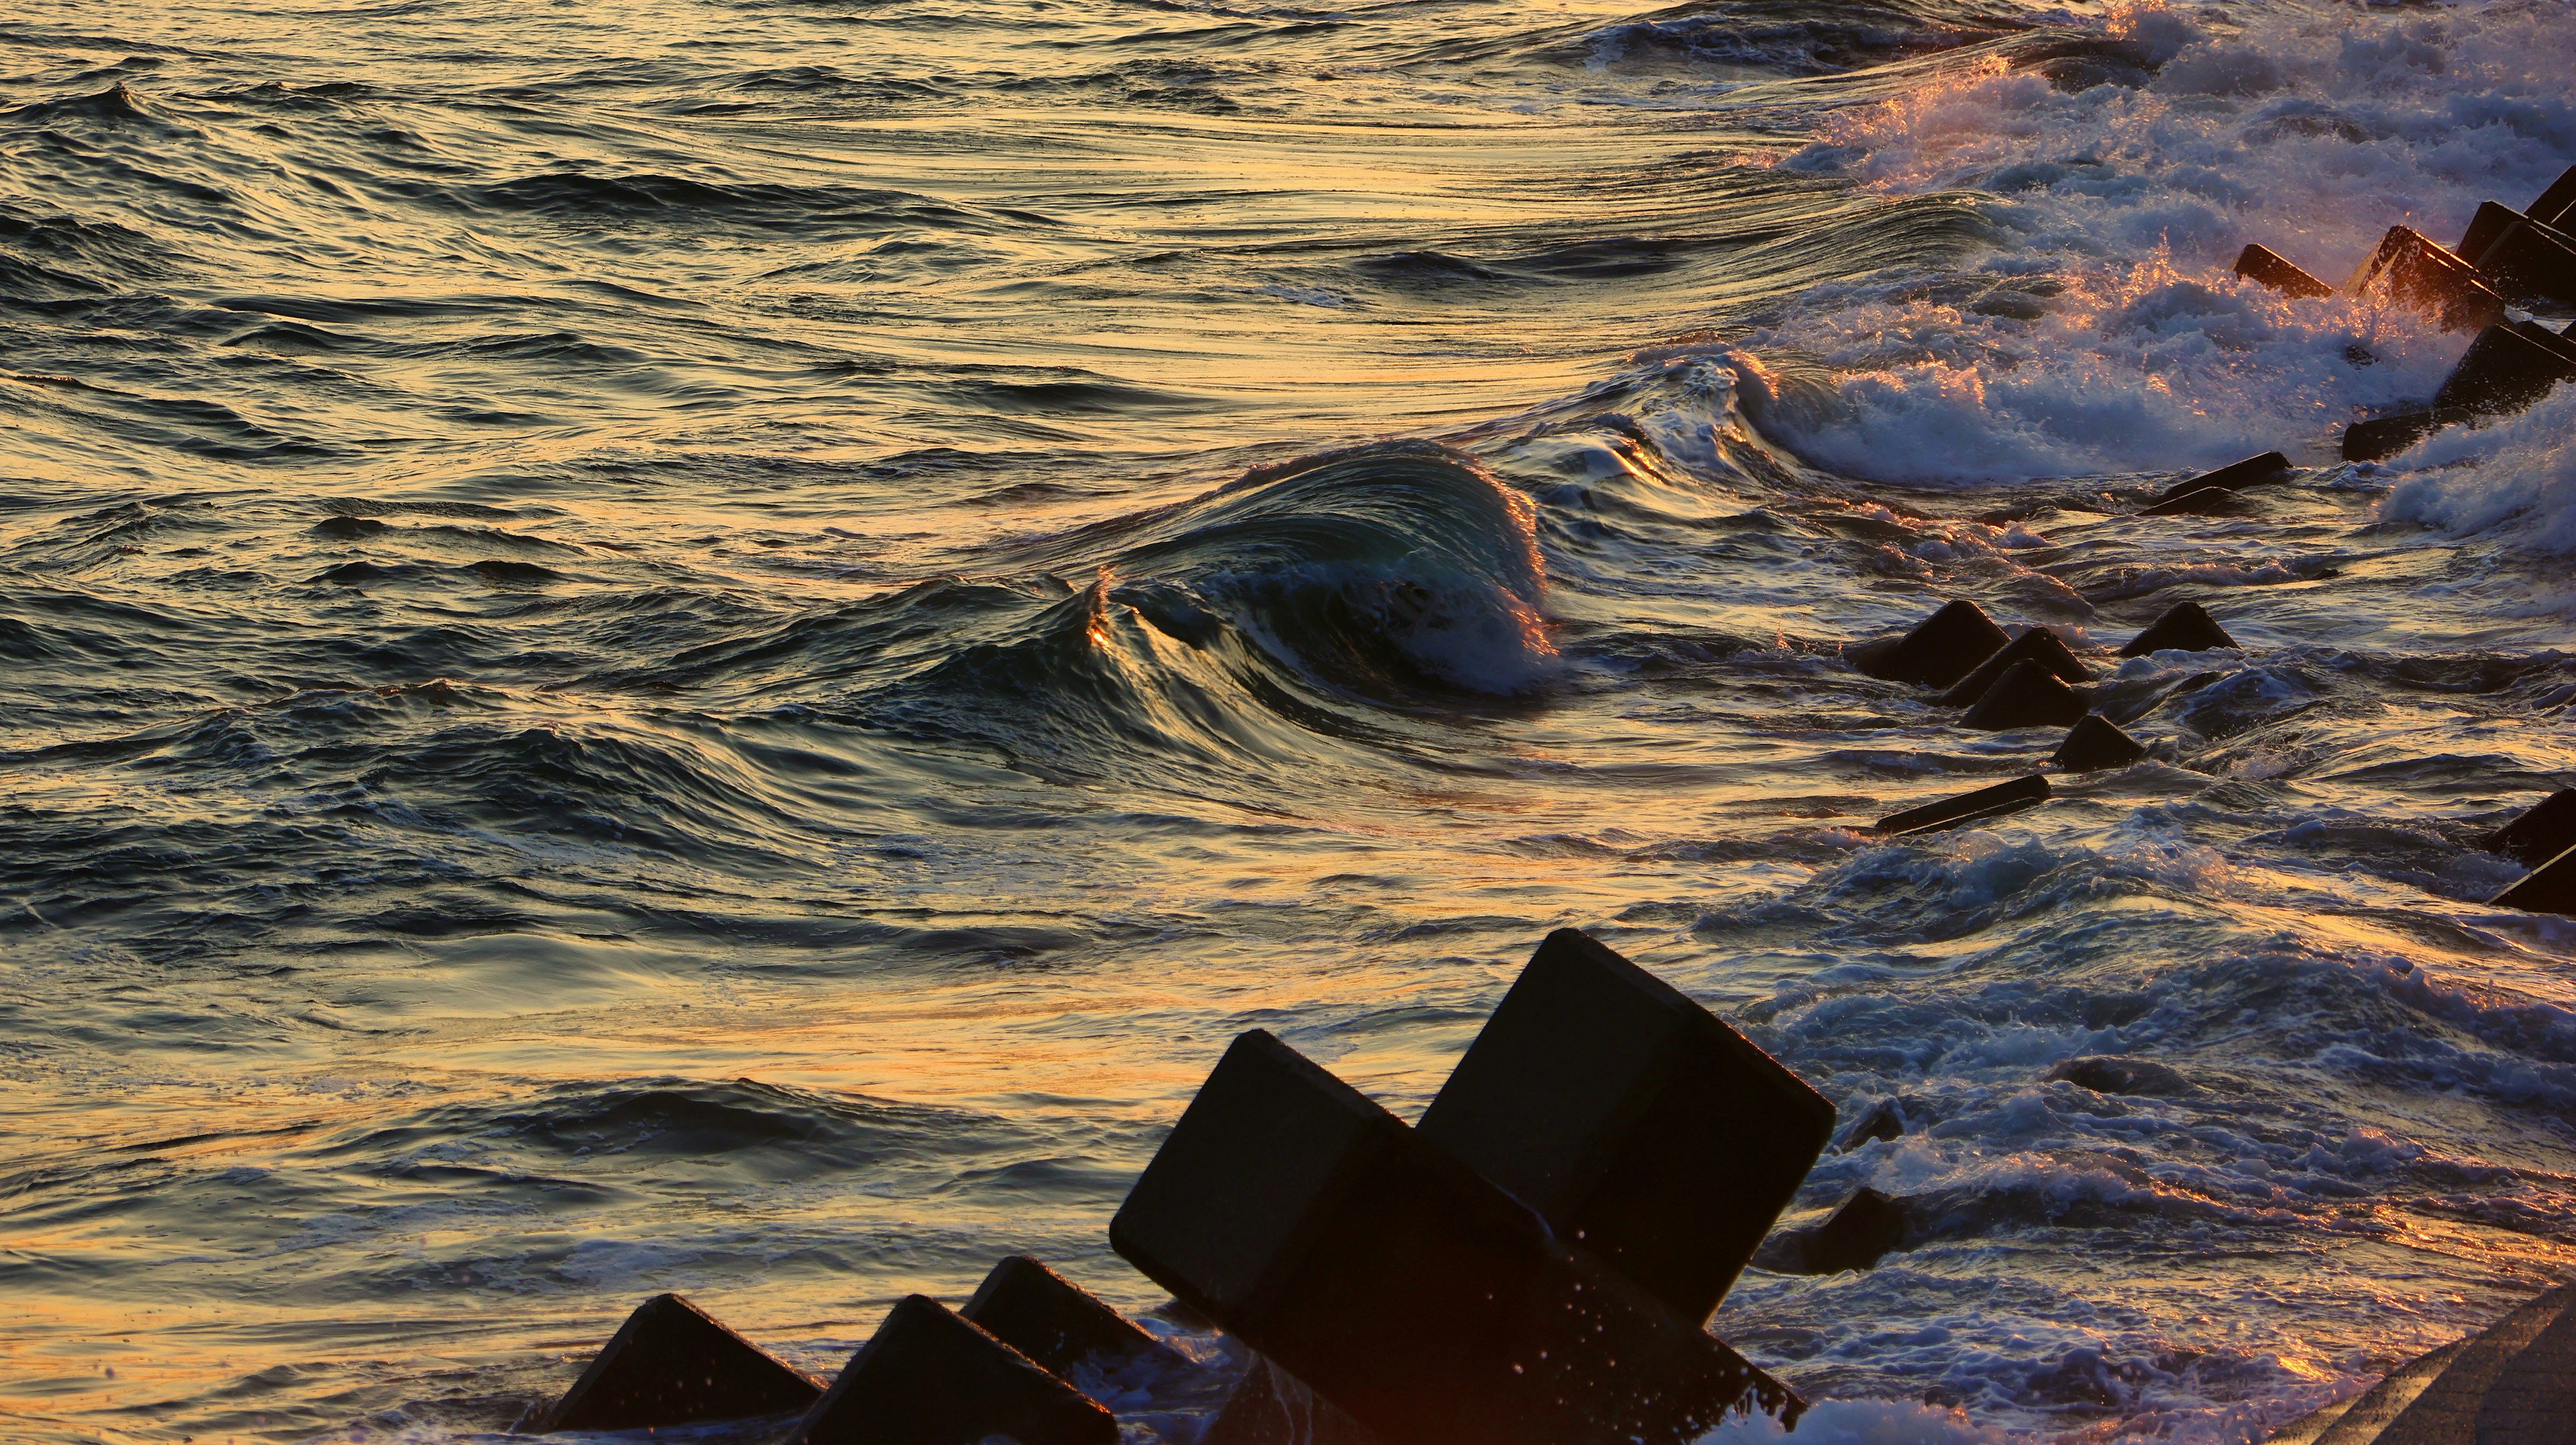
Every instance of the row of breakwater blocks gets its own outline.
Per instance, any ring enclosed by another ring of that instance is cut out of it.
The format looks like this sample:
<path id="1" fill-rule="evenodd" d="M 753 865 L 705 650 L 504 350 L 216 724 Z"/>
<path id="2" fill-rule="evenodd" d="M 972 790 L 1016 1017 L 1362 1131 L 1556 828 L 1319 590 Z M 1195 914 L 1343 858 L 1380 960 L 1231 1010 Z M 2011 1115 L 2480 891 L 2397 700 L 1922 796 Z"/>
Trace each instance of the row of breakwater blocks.
<path id="1" fill-rule="evenodd" d="M 2081 689 L 2091 678 L 2086 664 L 2045 627 L 2033 626 L 2014 638 L 1973 603 L 1956 599 L 1901 637 L 1862 644 L 1846 654 L 1861 671 L 1876 677 L 1941 690 L 1940 704 L 1965 708 L 1959 726 L 1996 732 L 2028 727 L 2068 728 L 2046 766 L 2070 774 L 2125 767 L 2148 757 L 2149 749 L 2092 706 Z M 2480 848 L 2520 862 L 2528 873 L 2493 897 L 2492 905 L 2576 917 L 2576 789 L 2563 789 L 2479 841 Z M 1890 837 L 1942 831 L 1990 820 L 2047 803 L 2053 794 L 2046 772 L 2036 772 L 1879 819 L 1874 831 Z M 2118 651 L 2122 658 L 2237 648 L 2234 638 L 2198 603 L 2176 604 Z M 2231 489 L 2290 469 L 2280 454 L 2270 454 L 2179 485 L 2165 495 L 2169 499 L 2193 496 L 2219 478 Z"/>
<path id="2" fill-rule="evenodd" d="M 1580 931 L 1564 928 L 1543 942 L 1417 1124 L 1411 1127 L 1264 1031 L 1234 1039 L 1110 1222 L 1110 1244 L 1194 1318 L 1216 1323 L 1253 1353 L 1195 1445 L 1679 1445 L 1737 1413 L 1760 1412 L 1793 1427 L 1805 1402 L 1704 1328 L 1743 1268 L 1809 1275 L 1870 1268 L 1908 1243 L 1910 1201 L 1861 1187 L 1814 1223 L 1779 1218 L 1830 1141 L 1847 1150 L 1907 1132 L 1903 1103 L 1881 1100 L 1833 1138 L 1834 1106 L 1705 1008 Z M 783 1445 L 1113 1445 L 1120 1420 L 1090 1392 L 1191 1365 L 1177 1350 L 1034 1259 L 1004 1258 L 960 1310 L 919 1294 L 900 1301 L 829 1385 L 793 1369 L 674 1294 L 645 1301 L 561 1396 L 518 1427 L 529 1433 L 635 1431 L 746 1420 Z M 2072 771 L 2123 766 L 2147 752 L 2072 690 L 2085 664 L 2042 627 L 2012 638 L 1973 604 L 1953 601 L 1903 637 L 1851 649 L 1863 671 L 1931 688 L 1997 726 L 2068 725 L 2053 762 Z M 2413 1445 L 2471 1436 L 2427 1431 L 2469 1409 L 2482 1445 L 2576 1437 L 2487 1432 L 2487 1415 L 2541 1430 L 2576 1418 L 2543 1397 L 2576 1389 L 2576 1369 L 2533 1382 L 2531 1361 L 2576 1365 L 2576 1312 L 2537 1354 L 2467 1354 L 2475 1340 L 2406 1367 L 2343 1414 L 2295 1426 L 2282 1445 Z M 2566 789 L 2481 841 L 2533 870 L 2497 901 L 2576 915 L 2576 789 Z M 1954 827 L 2045 801 L 2046 777 L 2037 775 L 1881 821 L 1889 837 Z M 2149 1059 L 2089 1057 L 2063 1061 L 2048 1076 L 2105 1094 L 2188 1093 L 2181 1074 Z M 2208 613 L 2186 602 L 2120 649 L 2128 656 L 2235 646 Z M 2490 1332 L 2539 1349 L 2522 1313 Z"/>
<path id="3" fill-rule="evenodd" d="M 2553 331 L 2531 318 L 2509 319 L 2509 305 L 2576 307 L 2576 169 L 2571 167 L 2523 212 L 2490 200 L 2482 204 L 2457 246 L 2446 249 L 2406 226 L 2393 227 L 2342 289 L 2349 294 L 2376 293 L 2434 316 L 2443 329 L 2476 333 L 2467 350 L 2428 402 L 2351 424 L 2342 436 L 2342 456 L 2349 461 L 2371 461 L 2394 455 L 2444 426 L 2527 409 L 2562 381 L 2576 380 L 2576 320 Z M 2236 274 L 2293 297 L 2324 298 L 2338 290 L 2262 245 L 2247 245 L 2233 266 Z"/>
<path id="4" fill-rule="evenodd" d="M 1805 1402 L 1708 1331 L 1705 1322 L 1759 1250 L 1770 1267 L 1810 1273 L 1866 1266 L 1903 1240 L 1903 1202 L 1861 1190 L 1818 1227 L 1773 1230 L 1832 1136 L 1836 1109 L 1796 1075 L 1686 995 L 1576 929 L 1545 939 L 1415 1126 L 1401 1120 L 1263 1030 L 1236 1037 L 1136 1182 L 1108 1228 L 1111 1247 L 1194 1315 L 1213 1322 L 1253 1352 L 1252 1363 L 1196 1439 L 1209 1445 L 1676 1445 L 1753 1411 L 1793 1426 Z M 1025 1445 L 1111 1445 L 1119 1422 L 1083 1389 L 1173 1349 L 1034 1259 L 1004 1259 L 959 1311 L 919 1294 L 899 1302 L 828 1386 L 789 1367 L 676 1295 L 637 1308 L 563 1396 L 518 1427 L 524 1432 L 643 1430 L 776 1415 L 789 1445 L 971 1445 L 1000 1435 Z"/>

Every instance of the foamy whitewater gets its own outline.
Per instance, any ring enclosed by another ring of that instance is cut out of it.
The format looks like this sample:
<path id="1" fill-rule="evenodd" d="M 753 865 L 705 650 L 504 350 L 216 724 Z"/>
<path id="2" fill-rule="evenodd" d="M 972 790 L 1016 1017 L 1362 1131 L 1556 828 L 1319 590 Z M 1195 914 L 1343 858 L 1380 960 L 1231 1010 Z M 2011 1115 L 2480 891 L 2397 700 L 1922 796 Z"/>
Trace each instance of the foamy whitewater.
<path id="1" fill-rule="evenodd" d="M 1228 1038 L 1262 1026 L 1411 1117 L 1549 928 L 1581 925 L 1726 1015 L 1857 1119 L 1892 1102 L 1906 1132 L 1825 1156 L 1795 1216 L 1869 1185 L 1916 1200 L 1909 1246 L 1866 1273 L 1745 1276 L 1711 1327 L 1814 1400 L 1801 1442 L 2254 1440 L 2567 1275 L 2576 1225 L 2576 923 L 2486 905 L 2519 870 L 2475 840 L 2575 775 L 2576 390 L 2369 466 L 2335 460 L 2346 422 L 2430 394 L 2464 345 L 2409 312 L 2280 298 L 2227 274 L 2248 240 L 2339 280 L 2392 223 L 2454 240 L 2482 199 L 2524 205 L 2576 158 L 2576 8 L 2564 3 L 2031 7 L 1986 0 L 1243 4 L 1228 0 L 748 0 L 235 7 L 70 2 L 0 20 L 0 1296 L 0 1438 L 436 1442 L 491 1438 L 562 1387 L 635 1302 L 676 1289 L 800 1366 L 828 1374 L 907 1292 L 961 1301 L 996 1257 L 1032 1251 L 1183 1346 L 1190 1370 L 1088 1382 L 1140 1442 L 1190 1443 L 1244 1361 L 1107 1250 L 1105 1221 Z M 1886 843 L 1871 819 L 2035 768 L 2054 736 L 1980 733 L 1839 656 L 1957 596 L 2095 651 L 2101 706 L 2154 752 L 1986 828 Z M 2132 515 L 2172 480 L 2277 447 L 2305 470 L 2223 519 Z M 2208 606 L 2243 650 L 2120 660 L 2111 651 L 2175 601 Z M 2188 1091 L 2105 1095 L 2047 1075 L 2095 1053 L 2168 1064 Z M 682 1432 L 748 1445 L 779 1422 Z"/>

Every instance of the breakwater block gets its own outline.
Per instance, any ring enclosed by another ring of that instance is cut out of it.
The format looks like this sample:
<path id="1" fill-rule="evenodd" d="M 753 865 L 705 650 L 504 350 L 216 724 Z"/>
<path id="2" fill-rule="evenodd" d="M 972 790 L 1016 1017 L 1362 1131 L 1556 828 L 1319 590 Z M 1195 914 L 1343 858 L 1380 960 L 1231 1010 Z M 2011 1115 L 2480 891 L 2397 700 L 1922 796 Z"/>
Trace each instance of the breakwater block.
<path id="1" fill-rule="evenodd" d="M 2048 1080 L 2068 1082 L 2096 1093 L 2147 1096 L 2176 1096 L 2193 1092 L 2193 1086 L 2178 1070 L 2151 1060 L 2119 1056 L 2088 1056 L 2062 1061 L 2047 1074 Z"/>
<path id="2" fill-rule="evenodd" d="M 2049 760 L 2051 765 L 2069 772 L 2089 772 L 2129 766 L 2147 756 L 2147 748 L 2101 714 L 2089 713 L 2076 723 Z"/>
<path id="3" fill-rule="evenodd" d="M 2460 243 L 2452 249 L 2454 254 L 2474 265 L 2478 264 L 2480 256 L 2509 229 L 2523 220 L 2525 215 L 2493 201 L 2481 203 Z"/>
<path id="4" fill-rule="evenodd" d="M 2560 382 L 2576 379 L 2576 359 L 2562 353 L 2567 343 L 2544 329 L 2497 325 L 2481 331 L 2434 396 L 2435 412 L 2448 408 L 2485 414 L 2518 411 L 2538 401 Z"/>
<path id="5" fill-rule="evenodd" d="M 809 1407 L 823 1392 L 822 1385 L 766 1353 L 677 1294 L 662 1294 L 635 1309 L 563 1397 L 525 1428 L 525 1433 L 646 1429 L 754 1417 Z"/>
<path id="6" fill-rule="evenodd" d="M 2514 858 L 2528 868 L 2536 868 L 2576 845 L 2576 788 L 2560 790 L 2480 841 L 2480 849 Z"/>
<path id="7" fill-rule="evenodd" d="M 1882 1099 L 1855 1120 L 1843 1134 L 1835 1147 L 1838 1152 L 1849 1152 L 1875 1141 L 1892 1141 L 1902 1137 L 1906 1129 L 1902 1107 L 1894 1099 Z"/>
<path id="8" fill-rule="evenodd" d="M 1867 645 L 1850 654 L 1855 667 L 1872 677 L 1948 689 L 2012 639 L 1973 602 L 1958 600 L 1948 603 L 1898 641 Z"/>
<path id="9" fill-rule="evenodd" d="M 2249 244 L 2240 253 L 2233 266 L 2234 274 L 2295 298 L 2320 298 L 2332 295 L 2335 288 L 2260 244 Z"/>
<path id="10" fill-rule="evenodd" d="M 2511 222 L 2475 262 L 2502 293 L 2523 300 L 2542 300 L 2576 305 L 2576 241 L 2558 228 L 2533 218 L 2506 212 Z"/>
<path id="11" fill-rule="evenodd" d="M 960 1315 L 1059 1377 L 1086 1359 L 1152 1355 L 1179 1361 L 1178 1353 L 1033 1257 L 1023 1255 L 1004 1258 L 989 1273 Z"/>
<path id="12" fill-rule="evenodd" d="M 1790 1422 L 1805 1406 L 1795 1395 L 1714 1337 L 1551 1231 L 1533 1211 L 1266 1032 L 1238 1036 L 1189 1105 L 1110 1223 L 1111 1245 L 1141 1271 L 1380 1436 L 1409 1445 L 1540 1445 L 1624 1441 L 1681 1445 L 1737 1412 L 1757 1409 Z"/>
<path id="13" fill-rule="evenodd" d="M 2504 301 L 2475 268 L 2407 226 L 2392 227 L 2348 288 L 2357 294 L 2383 287 L 2391 301 L 2432 315 L 2445 330 L 2475 332 L 2504 318 Z"/>
<path id="14" fill-rule="evenodd" d="M 2576 916 L 2576 848 L 2570 848 L 2541 865 L 2490 900 L 2491 904 L 2526 911 Z"/>
<path id="15" fill-rule="evenodd" d="M 1985 697 L 2010 668 L 2027 660 L 2069 684 L 2090 681 L 2090 672 L 2055 635 L 2043 627 L 2033 627 L 1975 669 L 1940 698 L 1941 705 L 1966 707 Z"/>
<path id="16" fill-rule="evenodd" d="M 2045 776 L 2034 774 L 1880 819 L 1874 830 L 1889 837 L 1940 831 L 2020 811 L 2048 800 L 2051 791 Z"/>
<path id="17" fill-rule="evenodd" d="M 2042 663 L 2024 661 L 2011 666 L 1960 719 L 1960 726 L 1974 730 L 1999 731 L 2038 726 L 2068 727 L 2081 719 L 2089 709 L 2080 696 Z"/>
<path id="18" fill-rule="evenodd" d="M 1803 1233 L 1799 1252 L 1807 1273 L 1818 1275 L 1871 1269 L 1888 1253 L 1903 1246 L 1906 1227 L 1906 1201 L 1863 1186 L 1837 1208 L 1825 1222 Z"/>
<path id="19" fill-rule="evenodd" d="M 2570 166 L 2525 212 L 2531 217 L 2566 230 L 2576 221 L 2576 166 Z"/>
<path id="20" fill-rule="evenodd" d="M 1423 1115 L 1416 1132 L 1536 1212 L 1553 1228 L 1692 1323 L 1705 1322 L 1752 1256 L 1830 1140 L 1835 1110 L 1825 1098 L 1697 1002 L 1579 930 L 1567 928 L 1547 936 Z"/>
<path id="21" fill-rule="evenodd" d="M 786 1445 L 976 1445 L 994 1435 L 1006 1436 L 1022 1445 L 1115 1445 L 1119 1431 L 1108 1410 L 981 1328 L 927 1296 L 912 1295 L 899 1302 L 787 1437 Z"/>
<path id="22" fill-rule="evenodd" d="M 2439 429 L 2469 420 L 2475 413 L 2458 407 L 2440 411 L 2424 408 L 2353 423 L 2345 430 L 2340 449 L 2345 461 L 2376 461 L 2403 451 Z"/>
<path id="23" fill-rule="evenodd" d="M 2275 451 L 2240 461 L 2174 485 L 2158 496 L 2150 509 L 2190 498 L 2204 491 L 2214 489 L 2230 493 L 2285 479 L 2295 470 L 2285 454 Z"/>
<path id="24" fill-rule="evenodd" d="M 2165 651 L 2197 651 L 2238 648 L 2237 642 L 2198 603 L 2184 602 L 2171 607 L 2120 651 L 2122 657 L 2146 656 Z"/>
<path id="25" fill-rule="evenodd" d="M 1255 1356 L 1252 1366 L 1198 1439 L 1197 1445 L 1379 1445 L 1378 1439 L 1360 1423 L 1315 1394 L 1311 1389 L 1265 1358 Z"/>

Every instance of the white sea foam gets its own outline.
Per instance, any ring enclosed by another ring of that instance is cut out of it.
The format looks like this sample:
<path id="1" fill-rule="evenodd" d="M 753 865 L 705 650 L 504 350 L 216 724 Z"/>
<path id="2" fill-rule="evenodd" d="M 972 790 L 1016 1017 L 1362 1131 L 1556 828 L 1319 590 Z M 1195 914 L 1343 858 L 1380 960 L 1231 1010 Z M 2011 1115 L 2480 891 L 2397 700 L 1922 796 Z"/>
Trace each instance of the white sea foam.
<path id="1" fill-rule="evenodd" d="M 1793 1437 L 1802 1445 L 1979 1445 L 2006 1440 L 2004 1433 L 1977 1425 L 1961 1412 L 1907 1401 L 1857 1399 L 1823 1401 L 1812 1406 L 1799 1421 Z M 1759 1415 L 1733 1421 L 1702 1438 L 1711 1445 L 1747 1445 L 1790 1438 L 1774 1420 Z"/>
<path id="2" fill-rule="evenodd" d="M 2576 113 L 2562 79 L 2576 70 L 2576 30 L 2564 5 L 2510 2 L 2440 13 L 2269 15 L 2235 25 L 2147 5 L 2115 13 L 2107 29 L 2168 61 L 2143 89 L 2104 84 L 2071 95 L 2001 61 L 1828 121 L 1821 139 L 1784 160 L 1788 168 L 1841 175 L 1892 198 L 1960 188 L 1981 192 L 2013 239 L 1974 265 L 1985 292 L 1896 285 L 1818 290 L 1748 346 L 1815 354 L 1838 372 L 1830 402 L 1786 410 L 1772 430 L 1812 462 L 1883 481 L 1988 480 L 2216 465 L 2274 447 L 2317 461 L 2354 410 L 2426 398 L 2464 346 L 2417 315 L 2350 298 L 2299 302 L 2235 279 L 2227 269 L 2242 244 L 2262 241 L 2329 281 L 2341 280 L 2392 223 L 2453 240 L 2483 198 L 2526 203 L 2576 154 Z"/>
<path id="3" fill-rule="evenodd" d="M 2453 427 L 2437 433 L 2386 465 L 2408 475 L 2382 503 L 2383 518 L 2416 522 L 2453 535 L 2495 534 L 2532 549 L 2558 554 L 2576 552 L 2576 444 L 2576 386 L 2562 386 L 2532 410 L 2479 428 Z"/>

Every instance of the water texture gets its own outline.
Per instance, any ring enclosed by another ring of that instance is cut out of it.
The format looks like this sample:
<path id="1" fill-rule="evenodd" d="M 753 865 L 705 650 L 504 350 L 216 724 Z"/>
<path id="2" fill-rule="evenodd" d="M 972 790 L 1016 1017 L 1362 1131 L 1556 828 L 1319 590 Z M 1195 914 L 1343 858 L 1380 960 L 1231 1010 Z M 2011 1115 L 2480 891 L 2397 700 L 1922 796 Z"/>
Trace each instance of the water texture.
<path id="1" fill-rule="evenodd" d="M 2519 871 L 2475 839 L 2575 775 L 2576 392 L 2373 466 L 2332 460 L 2346 420 L 2431 392 L 2463 341 L 2361 300 L 2293 304 L 2226 274 L 2247 239 L 2339 278 L 2398 220 L 2450 240 L 2485 197 L 2521 205 L 2576 159 L 2576 11 L 2563 1 L 2034 8 L 1992 0 L 1251 4 L 1227 0 L 453 0 L 228 7 L 73 0 L 0 15 L 0 1435 L 14 1441 L 463 1441 L 506 1429 L 650 1292 L 678 1289 L 804 1367 L 830 1371 L 908 1291 L 960 1300 L 998 1255 L 1031 1250 L 1133 1313 L 1163 1298 L 1105 1249 L 1105 1219 L 1228 1037 L 1264 1026 L 1411 1115 L 1548 928 L 1580 924 L 1726 1014 L 1858 1119 L 1891 1103 L 1906 1131 L 1826 1156 L 1797 1206 L 1822 1210 L 1862 1183 L 1918 1199 L 1911 1247 L 1864 1275 L 1747 1274 L 1713 1327 L 1821 1403 L 1801 1439 L 2243 1441 L 2501 1313 L 2570 1266 L 2576 1227 L 2576 924 L 2485 905 Z M 2063 636 L 2153 758 L 1981 830 L 1884 843 L 1870 819 L 2035 767 L 2054 735 L 1978 733 L 1840 657 L 1955 595 Z M 1185 1378 L 1095 1381 L 1137 1444 L 1188 1441 L 1240 1358 L 1224 1340 L 1155 1316 L 1199 1363 Z M 2178 477 L 2277 446 L 2306 469 L 2226 518 L 2131 515 Z M 2216 613 L 2242 650 L 2118 660 L 2111 649 L 2180 599 Z M 2088 1054 L 2155 1060 L 2183 1087 L 2113 1095 L 2047 1076 Z"/>

